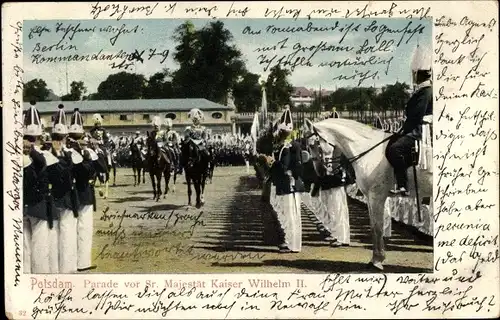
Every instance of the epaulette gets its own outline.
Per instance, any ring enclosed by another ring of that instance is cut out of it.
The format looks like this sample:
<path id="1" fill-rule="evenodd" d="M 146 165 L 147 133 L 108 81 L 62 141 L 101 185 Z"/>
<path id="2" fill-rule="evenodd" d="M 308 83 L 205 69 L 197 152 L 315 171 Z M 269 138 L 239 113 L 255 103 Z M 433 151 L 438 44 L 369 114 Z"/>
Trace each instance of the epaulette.
<path id="1" fill-rule="evenodd" d="M 98 156 L 96 152 L 90 148 L 87 148 L 86 151 L 88 151 L 90 155 L 91 160 L 94 161 L 98 160 Z"/>
<path id="2" fill-rule="evenodd" d="M 45 150 L 40 150 L 39 152 L 43 155 L 46 161 L 46 166 L 48 167 L 55 164 L 59 162 L 59 159 L 50 152 L 51 151 Z"/>
<path id="3" fill-rule="evenodd" d="M 83 162 L 83 156 L 75 150 L 71 148 L 68 148 L 64 151 L 69 151 L 71 155 L 71 159 L 73 164 L 78 164 L 82 162 Z"/>
<path id="4" fill-rule="evenodd" d="M 31 157 L 28 155 L 23 154 L 23 166 L 24 168 L 29 167 L 32 163 Z"/>

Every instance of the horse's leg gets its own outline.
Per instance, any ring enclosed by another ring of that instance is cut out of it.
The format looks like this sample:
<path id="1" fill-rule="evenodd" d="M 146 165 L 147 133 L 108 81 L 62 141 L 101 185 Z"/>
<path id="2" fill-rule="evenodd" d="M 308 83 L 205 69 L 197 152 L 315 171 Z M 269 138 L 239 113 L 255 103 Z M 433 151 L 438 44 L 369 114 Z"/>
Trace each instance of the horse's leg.
<path id="1" fill-rule="evenodd" d="M 143 174 L 142 176 L 143 184 L 145 184 L 145 178 L 146 170 L 146 166 L 144 165 L 143 164 L 142 169 Z M 140 180 L 140 176 L 139 174 L 139 178 Z"/>
<path id="2" fill-rule="evenodd" d="M 192 192 L 191 185 L 191 181 L 190 177 L 186 174 L 186 178 L 188 195 L 188 205 L 191 206 L 192 204 L 191 200 Z"/>
<path id="3" fill-rule="evenodd" d="M 113 163 L 112 167 L 113 171 L 113 186 L 116 186 L 116 163 Z"/>
<path id="4" fill-rule="evenodd" d="M 105 190 L 104 199 L 107 199 L 109 194 L 108 193 L 109 181 L 108 179 L 105 183 Z"/>
<path id="5" fill-rule="evenodd" d="M 165 199 L 167 194 L 169 191 L 169 184 L 171 172 L 171 170 L 170 166 L 167 166 L 167 168 L 164 172 L 165 188 L 164 195 L 164 199 Z"/>
<path id="6" fill-rule="evenodd" d="M 172 191 L 174 194 L 176 190 L 176 186 L 177 170 L 177 166 L 176 164 L 174 171 L 173 178 L 173 182 Z"/>
<path id="7" fill-rule="evenodd" d="M 205 202 L 204 198 L 204 194 L 206 182 L 206 175 L 203 175 L 200 182 L 200 196 L 201 204 L 203 205 Z"/>
<path id="8" fill-rule="evenodd" d="M 157 199 L 156 198 L 156 186 L 155 177 L 154 173 L 153 168 L 150 168 L 150 173 L 149 171 L 150 176 L 153 189 L 153 200 Z"/>
<path id="9" fill-rule="evenodd" d="M 383 270 L 383 263 L 385 259 L 384 231 L 384 204 L 387 197 L 386 195 L 378 194 L 371 194 L 368 198 L 368 204 L 373 245 L 373 251 L 371 263 L 379 270 Z"/>
<path id="10" fill-rule="evenodd" d="M 196 195 L 196 206 L 197 208 L 201 207 L 202 202 L 201 197 L 202 197 L 201 192 L 201 186 L 202 176 L 197 178 L 194 182 L 194 184 Z"/>
<path id="11" fill-rule="evenodd" d="M 132 166 L 134 178 L 134 186 L 138 185 L 137 184 L 136 175 L 136 168 L 133 166 Z"/>
<path id="12" fill-rule="evenodd" d="M 163 171 L 159 168 L 157 173 L 156 176 L 157 186 L 156 199 L 157 203 L 160 199 L 162 193 L 161 186 L 161 181 L 163 173 Z"/>

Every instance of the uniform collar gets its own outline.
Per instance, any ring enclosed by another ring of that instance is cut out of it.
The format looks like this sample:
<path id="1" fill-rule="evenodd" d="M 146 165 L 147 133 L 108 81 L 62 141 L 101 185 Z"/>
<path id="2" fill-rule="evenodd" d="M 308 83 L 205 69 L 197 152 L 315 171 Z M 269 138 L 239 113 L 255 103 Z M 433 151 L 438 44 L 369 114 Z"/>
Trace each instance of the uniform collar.
<path id="1" fill-rule="evenodd" d="M 427 80 L 423 82 L 417 85 L 416 84 L 415 91 L 415 92 L 419 91 L 421 89 L 426 87 L 430 87 L 432 84 L 431 80 Z"/>

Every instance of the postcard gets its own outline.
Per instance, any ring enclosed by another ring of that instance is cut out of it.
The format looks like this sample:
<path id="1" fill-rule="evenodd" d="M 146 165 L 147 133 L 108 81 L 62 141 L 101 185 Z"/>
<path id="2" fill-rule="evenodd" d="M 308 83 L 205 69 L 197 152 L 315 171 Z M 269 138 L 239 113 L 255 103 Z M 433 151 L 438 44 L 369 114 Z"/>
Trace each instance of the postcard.
<path id="1" fill-rule="evenodd" d="M 378 2 L 275 2 L 163 2 L 5 3 L 2 9 L 2 41 L 5 292 L 6 316 L 10 319 L 150 319 L 451 318 L 499 317 L 498 112 L 498 3 L 488 1 Z"/>

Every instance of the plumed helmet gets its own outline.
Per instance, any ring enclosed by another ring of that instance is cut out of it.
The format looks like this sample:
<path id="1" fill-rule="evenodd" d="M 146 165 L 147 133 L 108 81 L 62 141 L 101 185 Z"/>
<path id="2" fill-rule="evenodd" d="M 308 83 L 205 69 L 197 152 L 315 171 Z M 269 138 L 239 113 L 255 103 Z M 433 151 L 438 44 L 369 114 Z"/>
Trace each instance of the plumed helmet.
<path id="1" fill-rule="evenodd" d="M 71 117 L 71 120 L 68 133 L 72 134 L 82 134 L 84 133 L 83 120 L 78 108 L 75 108 L 73 113 Z"/>
<path id="2" fill-rule="evenodd" d="M 136 131 L 135 134 L 139 135 L 140 133 L 140 131 Z"/>
<path id="3" fill-rule="evenodd" d="M 94 113 L 92 117 L 94 124 L 102 124 L 103 119 L 101 115 L 96 113 L 95 115 Z"/>
<path id="4" fill-rule="evenodd" d="M 432 51 L 428 48 L 424 46 L 418 44 L 413 54 L 413 56 L 411 64 L 411 68 L 412 72 L 423 71 L 430 71 L 432 68 Z"/>
<path id="5" fill-rule="evenodd" d="M 172 128 L 173 123 L 171 118 L 166 118 L 165 121 L 165 126 L 168 128 Z"/>
<path id="6" fill-rule="evenodd" d="M 68 134 L 68 129 L 67 124 L 66 117 L 63 104 L 59 104 L 58 106 L 58 110 L 56 114 L 54 119 L 54 123 L 52 129 L 52 133 L 55 134 L 64 135 Z"/>
<path id="7" fill-rule="evenodd" d="M 282 115 L 277 123 L 277 125 L 275 131 L 275 135 L 277 135 L 280 131 L 284 131 L 290 133 L 293 131 L 293 124 L 292 115 L 290 109 L 288 105 L 286 105 Z"/>
<path id="8" fill-rule="evenodd" d="M 35 106 L 35 102 L 31 102 L 30 108 L 23 113 L 24 135 L 27 136 L 32 136 L 36 137 L 42 135 L 43 130 L 42 127 L 42 122 L 41 124 L 39 113 Z"/>
<path id="9" fill-rule="evenodd" d="M 198 108 L 194 108 L 193 110 L 192 108 L 188 114 L 188 116 L 191 120 L 198 119 L 199 121 L 203 121 L 204 120 L 204 116 L 203 112 L 199 109 Z"/>
<path id="10" fill-rule="evenodd" d="M 152 125 L 153 127 L 157 127 L 160 128 L 162 124 L 161 118 L 158 116 L 154 116 L 152 120 Z"/>

